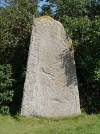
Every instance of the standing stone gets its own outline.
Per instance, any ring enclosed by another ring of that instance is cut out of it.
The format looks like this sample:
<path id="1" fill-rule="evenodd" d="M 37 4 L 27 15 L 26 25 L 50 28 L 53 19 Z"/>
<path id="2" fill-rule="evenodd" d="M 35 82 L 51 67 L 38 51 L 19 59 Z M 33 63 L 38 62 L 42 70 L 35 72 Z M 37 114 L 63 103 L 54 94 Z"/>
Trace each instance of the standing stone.
<path id="1" fill-rule="evenodd" d="M 32 116 L 53 117 L 64 117 L 69 116 L 76 115 L 80 114 L 80 107 L 79 98 L 78 87 L 75 68 L 75 64 L 73 51 L 71 41 L 70 39 L 66 39 L 66 35 L 63 27 L 61 23 L 47 16 L 43 16 L 34 20 L 33 28 L 32 31 L 31 42 L 29 52 L 28 62 L 27 67 L 26 78 L 24 87 L 24 91 L 22 105 L 21 114 L 25 116 Z"/>

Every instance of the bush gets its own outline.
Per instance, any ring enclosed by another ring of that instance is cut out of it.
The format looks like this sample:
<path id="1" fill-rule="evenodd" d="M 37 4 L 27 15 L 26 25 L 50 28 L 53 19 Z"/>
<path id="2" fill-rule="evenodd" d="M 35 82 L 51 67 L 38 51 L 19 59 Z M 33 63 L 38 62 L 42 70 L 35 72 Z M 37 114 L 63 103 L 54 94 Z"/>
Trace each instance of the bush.
<path id="1" fill-rule="evenodd" d="M 12 77 L 12 69 L 11 65 L 7 64 L 8 65 L 0 65 L 0 113 L 5 114 L 9 114 L 10 110 L 10 107 L 12 100 L 14 92 L 13 89 L 13 85 L 14 79 Z"/>

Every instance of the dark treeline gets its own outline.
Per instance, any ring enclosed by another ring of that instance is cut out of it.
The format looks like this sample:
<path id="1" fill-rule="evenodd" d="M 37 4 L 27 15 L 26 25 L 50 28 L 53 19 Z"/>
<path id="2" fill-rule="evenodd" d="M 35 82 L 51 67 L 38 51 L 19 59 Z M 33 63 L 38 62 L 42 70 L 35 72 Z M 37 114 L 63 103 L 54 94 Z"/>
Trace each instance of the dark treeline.
<path id="1" fill-rule="evenodd" d="M 58 9 L 55 16 L 51 15 L 48 7 L 46 7 L 45 11 L 42 15 L 47 14 L 52 16 L 63 24 L 65 28 L 67 36 L 70 36 L 73 41 L 75 52 L 75 57 L 79 89 L 81 105 L 81 109 L 88 113 L 99 113 L 100 111 L 100 54 L 100 40 L 99 42 L 100 34 L 100 2 L 96 3 L 95 1 L 90 2 L 90 0 L 58 0 L 56 1 Z M 37 13 L 37 8 L 34 2 L 30 0 L 13 0 L 13 4 L 12 1 L 9 6 L 5 8 L 1 7 L 0 10 L 0 113 L 7 114 L 12 113 L 10 114 L 15 114 L 20 111 L 22 98 L 23 94 L 23 88 L 25 77 L 26 68 L 28 52 L 30 41 L 32 22 L 34 18 L 39 16 L 38 11 Z"/>

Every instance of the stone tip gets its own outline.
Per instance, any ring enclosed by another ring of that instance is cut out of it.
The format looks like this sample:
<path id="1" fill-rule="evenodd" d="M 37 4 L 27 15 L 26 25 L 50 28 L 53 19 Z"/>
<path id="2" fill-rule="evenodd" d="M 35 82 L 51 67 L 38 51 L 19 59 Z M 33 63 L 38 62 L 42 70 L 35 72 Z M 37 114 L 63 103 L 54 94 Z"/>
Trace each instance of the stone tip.
<path id="1" fill-rule="evenodd" d="M 51 19 L 51 17 L 46 15 L 42 16 L 41 15 L 40 19 Z"/>
<path id="2" fill-rule="evenodd" d="M 33 24 L 42 23 L 40 22 L 46 23 L 55 21 L 56 23 L 57 24 L 63 28 L 63 26 L 60 22 L 49 16 L 45 15 L 37 18 L 34 18 L 33 23 Z"/>
<path id="3" fill-rule="evenodd" d="M 47 19 L 45 20 L 52 19 L 50 16 L 44 15 L 46 16 L 42 16 L 38 18 L 35 18 L 41 20 Z"/>
<path id="4" fill-rule="evenodd" d="M 36 18 L 34 19 L 34 23 L 40 22 L 43 21 L 45 22 L 46 21 L 52 20 L 53 18 L 49 16 L 48 16 L 44 15 L 46 16 L 42 16 L 38 18 Z"/>

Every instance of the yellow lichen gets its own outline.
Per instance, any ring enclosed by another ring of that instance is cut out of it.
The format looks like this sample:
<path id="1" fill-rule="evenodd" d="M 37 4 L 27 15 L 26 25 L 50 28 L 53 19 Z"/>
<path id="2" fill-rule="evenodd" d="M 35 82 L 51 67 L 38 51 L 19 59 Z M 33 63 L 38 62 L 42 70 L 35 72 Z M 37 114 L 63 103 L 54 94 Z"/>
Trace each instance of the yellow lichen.
<path id="1" fill-rule="evenodd" d="M 33 21 L 37 22 L 42 21 L 47 21 L 53 19 L 49 16 L 45 16 L 47 15 L 43 16 L 42 16 L 38 18 L 34 18 L 36 19 Z"/>

